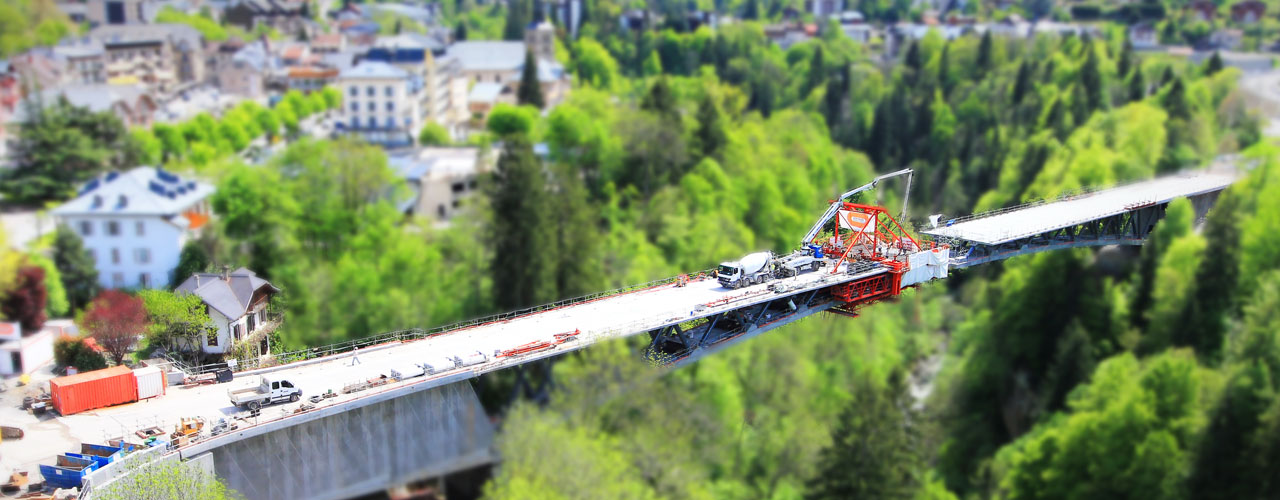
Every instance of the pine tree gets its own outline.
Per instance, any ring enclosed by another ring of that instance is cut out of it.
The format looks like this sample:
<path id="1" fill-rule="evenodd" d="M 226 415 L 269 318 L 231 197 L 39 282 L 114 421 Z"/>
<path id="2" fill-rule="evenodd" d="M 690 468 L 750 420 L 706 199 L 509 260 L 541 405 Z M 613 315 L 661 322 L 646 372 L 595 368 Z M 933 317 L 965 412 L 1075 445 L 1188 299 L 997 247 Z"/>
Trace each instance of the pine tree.
<path id="1" fill-rule="evenodd" d="M 904 64 L 912 71 L 913 75 L 919 72 L 923 65 L 921 53 L 917 42 L 913 40 L 909 46 L 904 58 Z"/>
<path id="2" fill-rule="evenodd" d="M 494 305 L 504 310 L 512 310 L 544 303 L 553 300 L 556 286 L 554 272 L 555 250 L 546 184 L 546 176 L 528 140 L 521 133 L 504 138 L 503 149 L 493 174 L 491 186 L 487 190 L 494 217 L 488 239 L 493 252 L 490 268 L 494 284 Z"/>
<path id="3" fill-rule="evenodd" d="M 53 247 L 53 261 L 59 272 L 71 309 L 75 311 L 87 306 L 99 292 L 98 274 L 92 257 L 84 247 L 81 239 L 75 232 L 65 225 L 60 225 L 55 232 Z"/>
<path id="4" fill-rule="evenodd" d="M 703 157 L 713 157 L 718 158 L 721 151 L 727 142 L 727 138 L 719 111 L 709 91 L 700 101 L 697 113 L 698 126 L 695 136 L 699 150 Z"/>
<path id="5" fill-rule="evenodd" d="M 507 15 L 504 26 L 503 37 L 505 40 L 516 41 L 523 40 L 526 28 L 530 22 L 530 16 L 528 0 L 509 0 L 507 10 Z"/>
<path id="6" fill-rule="evenodd" d="M 809 71 L 802 94 L 807 95 L 820 85 L 826 79 L 826 70 L 822 46 L 818 45 L 815 49 L 810 61 Z"/>
<path id="7" fill-rule="evenodd" d="M 938 83 L 944 96 L 949 95 L 951 88 L 950 67 L 949 58 L 950 60 L 949 52 L 950 44 L 949 42 L 944 45 L 939 64 L 937 77 Z"/>
<path id="8" fill-rule="evenodd" d="M 454 36 L 454 41 L 463 41 L 467 40 L 468 33 L 467 31 L 467 27 L 464 21 L 459 20 L 456 26 Z"/>
<path id="9" fill-rule="evenodd" d="M 1211 76 L 1219 72 L 1225 67 L 1218 51 L 1215 51 L 1207 62 L 1205 69 L 1205 73 L 1207 76 Z"/>
<path id="10" fill-rule="evenodd" d="M 599 212 L 588 203 L 590 195 L 576 169 L 564 167 L 557 172 L 552 202 L 555 224 L 555 279 L 557 298 L 576 297 L 599 290 L 603 284 L 603 275 L 598 272 L 601 267 L 599 247 Z"/>
<path id="11" fill-rule="evenodd" d="M 170 288 L 175 288 L 193 274 L 206 271 L 210 267 L 211 262 L 207 253 L 203 247 L 195 240 L 190 240 L 185 244 L 181 250 L 178 264 L 173 273 Z"/>
<path id="12" fill-rule="evenodd" d="M 1123 45 L 1117 64 L 1117 74 L 1121 79 L 1127 76 L 1133 64 L 1133 48 L 1131 42 L 1126 39 Z"/>
<path id="13" fill-rule="evenodd" d="M 745 20 L 756 20 L 760 18 L 760 9 L 759 0 L 747 0 L 742 17 Z"/>
<path id="14" fill-rule="evenodd" d="M 649 92 L 642 98 L 640 108 L 654 113 L 658 115 L 669 122 L 673 121 L 678 122 L 679 118 L 676 108 L 676 100 L 667 80 L 665 77 L 659 77 L 650 88 Z"/>
<path id="15" fill-rule="evenodd" d="M 812 500 L 867 498 L 884 499 L 912 499 L 919 487 L 918 470 L 922 465 L 919 447 L 919 432 L 914 421 L 917 417 L 910 408 L 906 388 L 900 373 L 894 373 L 887 387 L 879 387 L 873 382 L 864 379 L 851 391 L 853 399 L 841 414 L 837 429 L 832 434 L 832 445 L 822 450 L 818 465 L 819 471 L 806 498 Z"/>
<path id="16" fill-rule="evenodd" d="M 1190 104 L 1186 101 L 1185 88 L 1181 78 L 1174 78 L 1172 83 L 1164 99 L 1164 106 L 1171 118 L 1184 119 L 1191 119 L 1191 114 Z"/>
<path id="17" fill-rule="evenodd" d="M 981 39 L 975 63 L 981 74 L 990 69 L 993 62 L 993 41 L 991 31 L 987 30 Z"/>
<path id="18" fill-rule="evenodd" d="M 1176 76 L 1171 66 L 1165 66 L 1164 70 L 1162 73 L 1160 83 L 1160 87 L 1167 85 L 1173 81 Z"/>
<path id="19" fill-rule="evenodd" d="M 1087 51 L 1086 60 L 1081 70 L 1081 79 L 1083 84 L 1089 110 L 1092 111 L 1102 109 L 1104 103 L 1103 96 L 1104 88 L 1097 55 L 1097 51 L 1090 45 L 1085 50 Z"/>
<path id="20" fill-rule="evenodd" d="M 1173 345 L 1193 347 L 1202 360 L 1215 360 L 1222 348 L 1227 326 L 1227 316 L 1233 308 L 1239 273 L 1239 265 L 1222 265 L 1223 262 L 1237 262 L 1241 256 L 1240 242 L 1241 236 L 1239 221 L 1243 214 L 1239 213 L 1239 197 L 1230 191 L 1220 196 L 1216 205 L 1208 214 L 1203 231 L 1204 238 L 1213 244 L 1214 258 L 1202 260 L 1196 271 L 1194 293 L 1173 336 Z"/>
<path id="21" fill-rule="evenodd" d="M 1129 80 L 1128 87 L 1128 101 L 1133 102 L 1139 101 L 1146 98 L 1146 86 L 1143 73 L 1140 69 L 1134 71 Z"/>
<path id="22" fill-rule="evenodd" d="M 1021 103 L 1023 99 L 1030 90 L 1031 82 L 1031 74 L 1032 70 L 1028 59 L 1023 59 L 1019 66 L 1012 92 L 1013 105 L 1017 105 Z"/>
<path id="23" fill-rule="evenodd" d="M 524 66 L 522 70 L 521 80 L 518 87 L 517 94 L 518 103 L 522 105 L 529 105 L 542 109 L 545 105 L 541 87 L 538 77 L 538 72 L 537 61 L 532 52 L 527 50 Z"/>

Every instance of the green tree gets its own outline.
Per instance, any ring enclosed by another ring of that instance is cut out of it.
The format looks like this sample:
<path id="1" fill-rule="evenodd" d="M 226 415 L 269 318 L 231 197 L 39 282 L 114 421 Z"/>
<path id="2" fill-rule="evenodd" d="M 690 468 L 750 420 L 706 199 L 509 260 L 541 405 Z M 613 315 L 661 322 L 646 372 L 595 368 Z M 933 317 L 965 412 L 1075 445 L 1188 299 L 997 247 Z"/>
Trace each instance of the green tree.
<path id="1" fill-rule="evenodd" d="M 18 130 L 17 139 L 12 152 L 14 167 L 0 176 L 0 192 L 17 201 L 39 203 L 64 200 L 73 195 L 78 186 L 107 169 L 134 166 L 137 151 L 128 132 L 118 118 L 110 112 L 93 112 L 73 106 L 64 99 L 59 99 L 47 107 L 37 99 L 28 99 L 23 102 L 27 115 L 27 122 Z"/>
<path id="2" fill-rule="evenodd" d="M 718 158 L 727 142 L 727 137 L 719 110 L 712 95 L 708 93 L 703 96 L 698 105 L 697 115 L 698 127 L 695 132 L 695 138 L 702 157 L 713 157 Z"/>
<path id="3" fill-rule="evenodd" d="M 148 325 L 145 332 L 150 346 L 163 346 L 170 352 L 200 353 L 207 336 L 215 335 L 217 331 L 202 300 L 196 295 L 183 292 L 171 292 L 163 290 L 150 289 L 141 291 L 139 295 L 144 306 Z"/>
<path id="4" fill-rule="evenodd" d="M 1088 105 L 1090 111 L 1102 109 L 1104 105 L 1104 95 L 1105 89 L 1096 49 L 1091 45 L 1085 45 L 1086 59 L 1082 68 L 1080 77 L 1084 87 Z M 1079 116 L 1078 121 L 1083 120 Z"/>
<path id="5" fill-rule="evenodd" d="M 154 500 L 171 499 L 194 500 L 232 500 L 243 498 L 240 494 L 227 487 L 225 483 L 215 475 L 206 471 L 197 464 L 173 460 L 158 460 L 150 462 L 138 461 L 129 467 L 128 473 L 124 473 L 116 480 L 99 489 L 95 489 L 94 497 L 106 500 Z"/>
<path id="6" fill-rule="evenodd" d="M 419 133 L 418 141 L 419 145 L 426 146 L 449 146 L 452 142 L 449 132 L 445 127 L 435 122 L 427 122 Z"/>
<path id="7" fill-rule="evenodd" d="M 1139 69 L 1134 71 L 1128 82 L 1128 101 L 1139 101 L 1145 99 L 1146 95 L 1146 85 L 1143 72 Z"/>
<path id="8" fill-rule="evenodd" d="M 503 30 L 503 39 L 515 41 L 523 40 L 526 28 L 532 20 L 530 11 L 529 0 L 515 0 L 507 4 L 507 14 L 505 24 Z"/>
<path id="9" fill-rule="evenodd" d="M 575 58 L 576 73 L 580 81 L 600 89 L 611 90 L 618 78 L 618 64 L 611 54 L 598 42 L 590 38 L 582 38 L 577 44 Z"/>
<path id="10" fill-rule="evenodd" d="M 853 398 L 840 415 L 838 426 L 832 437 L 832 445 L 823 450 L 819 472 L 811 489 L 806 496 L 811 499 L 850 499 L 855 498 L 914 499 L 920 484 L 918 472 L 922 465 L 919 432 L 915 422 L 918 418 L 909 408 L 908 393 L 898 373 L 885 388 L 864 379 L 850 389 Z"/>
<path id="11" fill-rule="evenodd" d="M 63 318 L 70 312 L 70 306 L 60 272 L 53 260 L 47 257 L 42 252 L 33 252 L 27 256 L 29 262 L 41 268 L 44 273 L 44 286 L 47 292 L 46 311 L 48 318 Z"/>
<path id="12" fill-rule="evenodd" d="M 545 103 L 538 75 L 538 63 L 531 50 L 527 50 L 524 64 L 522 69 L 521 78 L 517 91 L 517 100 L 519 105 L 528 105 L 540 109 L 545 108 Z"/>
<path id="13" fill-rule="evenodd" d="M 208 271 L 212 263 L 210 257 L 204 247 L 196 240 L 189 240 L 183 247 L 180 252 L 178 263 L 172 274 L 172 280 L 170 284 L 170 288 L 175 288 L 188 278 L 196 273 Z"/>
<path id="14" fill-rule="evenodd" d="M 454 32 L 454 41 L 466 41 L 468 36 L 467 27 L 465 21 L 459 20 L 456 24 Z"/>
<path id="15" fill-rule="evenodd" d="M 502 152 L 486 192 L 495 217 L 487 239 L 493 251 L 490 273 L 495 284 L 494 303 L 501 310 L 512 310 L 547 302 L 555 292 L 554 255 L 555 242 L 551 232 L 551 213 L 547 204 L 546 176 L 526 137 L 522 133 L 505 137 Z"/>
<path id="16" fill-rule="evenodd" d="M 1223 70 L 1224 68 L 1224 64 L 1218 51 L 1215 51 L 1206 63 L 1204 71 L 1206 76 L 1211 76 Z"/>
<path id="17" fill-rule="evenodd" d="M 826 64 L 824 57 L 822 45 L 817 45 L 814 49 L 813 54 L 809 62 L 809 71 L 802 92 L 803 95 L 807 95 L 814 89 L 821 85 L 826 79 Z"/>
<path id="18" fill-rule="evenodd" d="M 531 134 L 539 113 L 535 108 L 527 106 L 514 106 L 504 103 L 498 103 L 491 111 L 487 120 L 487 129 L 500 137 L 512 135 L 526 135 Z"/>
<path id="19" fill-rule="evenodd" d="M 994 48 L 994 44 L 990 30 L 984 32 L 979 45 L 975 64 L 980 75 L 991 69 L 994 62 L 993 58 Z"/>
<path id="20" fill-rule="evenodd" d="M 100 291 L 98 275 L 93 258 L 84 247 L 81 239 L 72 229 L 65 225 L 59 225 L 55 232 L 52 254 L 53 261 L 58 270 L 70 309 L 79 310 L 87 306 Z"/>

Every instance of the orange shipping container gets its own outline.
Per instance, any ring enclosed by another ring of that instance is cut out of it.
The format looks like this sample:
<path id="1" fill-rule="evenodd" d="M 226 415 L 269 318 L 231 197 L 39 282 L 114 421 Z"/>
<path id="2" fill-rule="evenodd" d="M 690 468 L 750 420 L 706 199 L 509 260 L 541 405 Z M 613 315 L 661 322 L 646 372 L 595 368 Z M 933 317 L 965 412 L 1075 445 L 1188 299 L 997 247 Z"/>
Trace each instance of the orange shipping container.
<path id="1" fill-rule="evenodd" d="M 60 414 L 65 416 L 89 410 L 131 402 L 138 401 L 137 385 L 132 371 L 123 365 L 115 367 L 56 378 L 50 381 L 50 389 L 53 406 Z"/>

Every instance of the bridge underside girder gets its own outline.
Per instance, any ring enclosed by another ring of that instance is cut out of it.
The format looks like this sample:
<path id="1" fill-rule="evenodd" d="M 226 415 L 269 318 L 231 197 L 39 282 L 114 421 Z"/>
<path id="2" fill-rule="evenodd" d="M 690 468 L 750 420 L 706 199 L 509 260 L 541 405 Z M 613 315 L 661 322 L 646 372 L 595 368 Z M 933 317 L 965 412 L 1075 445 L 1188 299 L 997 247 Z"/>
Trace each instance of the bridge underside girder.
<path id="1" fill-rule="evenodd" d="M 1051 250 L 1112 245 L 1141 245 L 1159 220 L 1163 218 L 1167 204 L 1139 207 L 1131 211 L 998 244 L 988 244 L 959 240 L 950 243 L 959 250 L 953 253 L 956 257 L 952 262 L 952 268 L 964 268 L 1022 255 Z"/>
<path id="2" fill-rule="evenodd" d="M 797 320 L 834 305 L 830 294 L 825 288 L 790 295 L 780 296 L 765 302 L 692 320 L 687 322 L 668 326 L 649 332 L 651 343 L 644 353 L 647 358 L 659 364 L 672 364 L 684 361 L 693 353 L 702 348 L 716 347 L 749 334 L 758 333 Z"/>

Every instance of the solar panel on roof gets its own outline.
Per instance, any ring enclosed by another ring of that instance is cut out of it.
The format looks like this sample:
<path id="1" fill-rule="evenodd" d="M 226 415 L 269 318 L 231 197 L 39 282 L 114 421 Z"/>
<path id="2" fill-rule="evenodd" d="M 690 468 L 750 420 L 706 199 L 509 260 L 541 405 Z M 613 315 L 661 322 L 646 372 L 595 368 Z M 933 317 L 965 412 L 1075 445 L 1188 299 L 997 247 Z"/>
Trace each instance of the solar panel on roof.
<path id="1" fill-rule="evenodd" d="M 78 195 L 83 195 L 96 189 L 100 184 L 100 180 L 96 178 L 86 183 Z"/>
<path id="2" fill-rule="evenodd" d="M 165 193 L 164 186 L 153 180 L 148 182 L 148 189 L 155 194 L 163 196 Z"/>
<path id="3" fill-rule="evenodd" d="M 117 178 L 119 176 L 119 172 L 113 171 L 112 172 L 108 172 L 106 176 L 105 177 L 105 182 L 110 182 Z"/>

